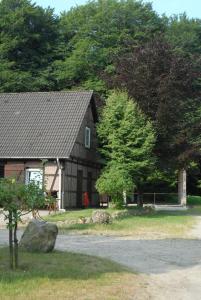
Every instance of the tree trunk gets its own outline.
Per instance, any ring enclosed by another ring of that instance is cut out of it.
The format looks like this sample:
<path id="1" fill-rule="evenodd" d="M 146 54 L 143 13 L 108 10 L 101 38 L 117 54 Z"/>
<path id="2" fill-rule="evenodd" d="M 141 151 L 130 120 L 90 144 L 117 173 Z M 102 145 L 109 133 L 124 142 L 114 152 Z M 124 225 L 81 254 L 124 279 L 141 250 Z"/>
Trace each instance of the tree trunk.
<path id="1" fill-rule="evenodd" d="M 187 202 L 186 187 L 186 171 L 185 169 L 181 169 L 180 171 L 179 169 L 178 176 L 178 196 L 179 204 L 185 206 L 186 206 Z"/>
<path id="2" fill-rule="evenodd" d="M 17 221 L 18 223 L 17 216 L 17 212 L 15 212 L 14 215 L 15 224 L 14 225 L 14 263 L 15 269 L 18 268 L 18 246 L 17 231 Z"/>
<path id="3" fill-rule="evenodd" d="M 123 191 L 123 201 L 125 206 L 127 206 L 127 195 L 126 191 Z"/>
<path id="4" fill-rule="evenodd" d="M 9 247 L 10 263 L 10 268 L 12 269 L 14 268 L 13 253 L 13 233 L 12 220 L 13 218 L 12 211 L 9 211 L 9 226 L 8 224 L 9 228 Z"/>
<path id="5" fill-rule="evenodd" d="M 143 195 L 142 191 L 139 191 L 138 189 L 138 193 L 137 204 L 138 208 L 143 208 Z"/>

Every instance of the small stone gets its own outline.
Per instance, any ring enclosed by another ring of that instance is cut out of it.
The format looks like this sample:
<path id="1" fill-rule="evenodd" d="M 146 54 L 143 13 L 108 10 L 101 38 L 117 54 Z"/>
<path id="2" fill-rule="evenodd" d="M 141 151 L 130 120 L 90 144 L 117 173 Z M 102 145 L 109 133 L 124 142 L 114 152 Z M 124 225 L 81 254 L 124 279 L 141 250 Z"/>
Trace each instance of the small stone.
<path id="1" fill-rule="evenodd" d="M 93 223 L 106 224 L 110 223 L 112 218 L 111 219 L 111 215 L 103 210 L 97 210 L 99 211 L 94 211 L 92 215 L 92 221 Z"/>
<path id="2" fill-rule="evenodd" d="M 124 218 L 128 216 L 129 216 L 129 215 L 128 211 L 124 210 L 125 211 L 117 211 L 112 214 L 112 218 L 115 219 Z"/>
<path id="3" fill-rule="evenodd" d="M 85 223 L 88 224 L 92 223 L 92 218 L 90 217 L 86 217 L 85 219 Z"/>

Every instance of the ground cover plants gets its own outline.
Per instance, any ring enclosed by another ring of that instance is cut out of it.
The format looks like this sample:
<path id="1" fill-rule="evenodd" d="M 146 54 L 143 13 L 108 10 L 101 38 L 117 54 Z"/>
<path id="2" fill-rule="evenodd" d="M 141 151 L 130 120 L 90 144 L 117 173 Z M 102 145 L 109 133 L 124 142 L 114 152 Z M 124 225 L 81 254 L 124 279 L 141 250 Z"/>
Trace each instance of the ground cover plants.
<path id="1" fill-rule="evenodd" d="M 121 212 L 129 212 L 121 217 L 113 219 L 112 223 L 108 224 L 95 224 L 91 223 L 87 224 L 82 224 L 79 219 L 88 218 L 92 215 L 93 209 L 88 209 L 71 211 L 61 214 L 57 214 L 47 217 L 48 221 L 56 222 L 60 228 L 60 232 L 65 233 L 94 234 L 133 236 L 143 238 L 149 237 L 153 238 L 172 237 L 174 238 L 186 236 L 190 228 L 191 228 L 196 224 L 197 220 L 194 216 L 201 215 L 201 206 L 196 206 L 198 207 L 191 208 L 186 211 L 153 211 L 146 213 L 138 213 L 136 208 L 132 208 L 124 210 Z M 122 210 L 117 210 L 109 208 L 107 211 L 112 215 Z"/>

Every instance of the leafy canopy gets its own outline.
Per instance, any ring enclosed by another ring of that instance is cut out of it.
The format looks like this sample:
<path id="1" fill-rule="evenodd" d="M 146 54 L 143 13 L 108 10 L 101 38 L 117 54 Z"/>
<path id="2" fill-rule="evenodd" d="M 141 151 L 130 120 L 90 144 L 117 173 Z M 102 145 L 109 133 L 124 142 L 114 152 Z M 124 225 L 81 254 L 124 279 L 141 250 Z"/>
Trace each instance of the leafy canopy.
<path id="1" fill-rule="evenodd" d="M 55 69 L 55 75 L 59 83 L 61 88 L 80 86 L 100 92 L 104 92 L 106 88 L 101 75 L 105 70 L 113 66 L 112 60 L 114 55 L 120 52 L 124 52 L 128 45 L 130 39 L 137 44 L 141 43 L 152 38 L 156 32 L 160 32 L 164 30 L 163 20 L 153 11 L 150 4 L 144 4 L 140 1 L 130 0 L 99 0 L 95 1 L 91 1 L 84 5 L 73 8 L 68 12 L 62 14 L 60 20 L 60 25 L 62 38 L 60 43 L 58 49 L 63 56 L 63 60 L 57 60 L 54 65 Z"/>
<path id="2" fill-rule="evenodd" d="M 137 105 L 133 100 L 129 98 L 126 92 L 114 91 L 108 98 L 105 106 L 102 112 L 101 120 L 97 129 L 99 138 L 102 143 L 102 147 L 101 151 L 106 160 L 106 168 L 103 173 L 103 178 L 109 178 L 109 175 L 105 175 L 109 168 L 109 173 L 112 177 L 112 172 L 118 173 L 119 169 L 120 182 L 125 182 L 127 177 L 129 183 L 132 179 L 133 186 L 140 187 L 147 178 L 149 173 L 151 172 L 154 167 L 155 160 L 153 154 L 153 149 L 155 141 L 155 132 L 150 121 L 146 119 L 146 118 Z M 130 187 L 130 182 L 127 186 Z"/>
<path id="3" fill-rule="evenodd" d="M 51 74 L 51 64 L 56 57 L 55 51 L 58 37 L 58 20 L 54 15 L 52 9 L 44 9 L 31 3 L 29 0 L 2 0 L 0 3 L 0 92 L 17 92 L 54 89 L 54 80 Z"/>
<path id="4" fill-rule="evenodd" d="M 160 162 L 166 167 L 170 164 L 175 167 L 186 167 L 199 153 L 201 142 L 197 138 L 197 134 L 200 128 L 201 121 L 200 108 L 200 92 L 201 92 L 199 80 L 200 76 L 200 59 L 187 57 L 183 54 L 176 52 L 171 44 L 167 42 L 163 35 L 155 38 L 141 46 L 132 45 L 125 54 L 117 58 L 115 71 L 112 77 L 110 73 L 107 78 L 109 86 L 126 89 L 131 97 L 133 97 L 146 116 L 151 118 L 157 131 L 157 138 L 155 151 L 160 158 Z"/>
<path id="5" fill-rule="evenodd" d="M 21 216 L 25 213 L 41 207 L 44 205 L 45 199 L 43 192 L 39 186 L 33 182 L 26 184 L 18 182 L 15 178 L 2 178 L 0 181 L 0 204 L 3 208 L 3 212 L 7 220 L 10 211 L 17 213 L 17 220 L 13 219 L 13 223 L 8 225 L 13 225 L 15 221 L 19 221 Z"/>

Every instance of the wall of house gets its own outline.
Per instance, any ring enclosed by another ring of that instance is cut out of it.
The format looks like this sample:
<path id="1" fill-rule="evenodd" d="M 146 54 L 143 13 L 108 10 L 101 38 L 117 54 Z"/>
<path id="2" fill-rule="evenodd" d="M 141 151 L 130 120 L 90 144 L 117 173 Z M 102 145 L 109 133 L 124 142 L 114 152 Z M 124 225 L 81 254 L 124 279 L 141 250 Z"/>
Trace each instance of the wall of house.
<path id="1" fill-rule="evenodd" d="M 44 167 L 41 161 L 34 160 L 32 161 L 15 161 L 11 160 L 13 161 L 8 161 L 5 163 L 4 170 L 4 176 L 7 177 L 14 177 L 18 180 L 22 182 L 25 182 L 26 174 L 26 169 L 27 169 L 31 168 L 36 169 L 34 168 L 43 170 L 44 174 L 44 178 L 45 186 L 47 191 L 58 191 L 59 189 L 59 181 L 58 170 L 56 161 L 47 162 Z"/>
<path id="2" fill-rule="evenodd" d="M 92 108 L 91 103 L 88 108 L 83 121 L 73 148 L 71 152 L 71 156 L 72 158 L 76 158 L 83 159 L 83 160 L 96 163 L 99 162 L 100 158 L 98 153 L 97 150 L 98 142 L 97 144 L 96 124 L 95 124 L 92 112 Z M 91 129 L 91 145 L 90 149 L 86 148 L 85 147 L 85 128 L 88 127 Z"/>
<path id="3" fill-rule="evenodd" d="M 4 176 L 7 177 L 13 177 L 17 179 L 19 181 L 24 182 L 25 180 L 25 167 L 23 162 L 17 161 L 8 161 L 5 163 L 4 170 Z"/>
<path id="4" fill-rule="evenodd" d="M 78 188 L 82 193 L 82 202 L 84 197 L 84 193 L 88 192 L 91 207 L 92 206 L 97 206 L 99 203 L 99 197 L 97 192 L 95 188 L 95 184 L 100 172 L 101 165 L 100 164 L 100 159 L 99 155 L 97 151 L 97 141 L 96 128 L 92 112 L 92 108 L 90 104 L 87 110 L 85 117 L 83 121 L 77 138 L 74 146 L 71 153 L 70 159 L 64 163 L 63 177 L 64 183 L 63 182 L 64 190 L 64 202 L 63 204 L 64 208 L 75 207 L 80 207 L 80 202 L 78 192 Z M 85 148 L 85 127 L 89 127 L 91 130 L 91 145 L 90 149 Z M 78 178 L 81 171 L 82 173 L 82 182 L 81 185 Z"/>
<path id="5" fill-rule="evenodd" d="M 97 206 L 99 203 L 99 197 L 97 192 L 95 188 L 95 183 L 98 177 L 98 175 L 100 171 L 97 167 L 93 166 L 85 165 L 83 161 L 83 163 L 79 163 L 75 161 L 66 161 L 65 163 L 64 174 L 64 201 L 63 205 L 66 209 L 70 207 L 80 207 L 79 202 L 77 198 L 78 197 L 77 192 L 78 177 L 77 176 L 79 171 L 83 171 L 82 184 L 82 200 L 83 202 L 84 192 L 88 192 L 90 202 L 90 206 Z M 90 182 L 91 180 L 91 192 L 89 186 Z M 88 175 L 91 174 L 91 176 Z"/>

